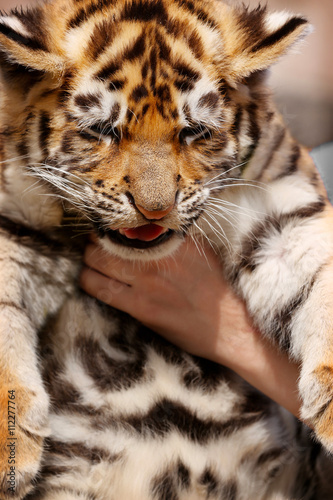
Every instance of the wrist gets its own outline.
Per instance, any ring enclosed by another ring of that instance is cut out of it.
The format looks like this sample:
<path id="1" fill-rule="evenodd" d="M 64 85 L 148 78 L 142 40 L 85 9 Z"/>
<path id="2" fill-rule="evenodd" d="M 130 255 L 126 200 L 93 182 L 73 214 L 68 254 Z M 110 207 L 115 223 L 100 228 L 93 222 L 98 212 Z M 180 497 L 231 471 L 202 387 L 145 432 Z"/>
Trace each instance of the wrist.
<path id="1" fill-rule="evenodd" d="M 299 419 L 301 402 L 299 396 L 298 390 L 299 366 L 297 363 L 290 361 L 287 355 L 281 352 L 270 342 L 266 339 L 253 327 L 249 324 L 243 327 L 241 334 L 237 333 L 228 345 L 228 350 L 218 354 L 219 362 L 232 370 L 254 387 L 285 408 Z"/>

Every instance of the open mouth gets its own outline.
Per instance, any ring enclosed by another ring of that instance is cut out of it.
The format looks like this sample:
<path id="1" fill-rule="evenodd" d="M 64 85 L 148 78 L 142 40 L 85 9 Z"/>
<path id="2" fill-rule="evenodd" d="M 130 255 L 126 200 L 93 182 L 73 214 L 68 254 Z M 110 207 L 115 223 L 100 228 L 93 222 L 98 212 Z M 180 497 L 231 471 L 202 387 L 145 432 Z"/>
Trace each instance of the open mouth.
<path id="1" fill-rule="evenodd" d="M 142 249 L 151 248 L 161 244 L 168 240 L 172 235 L 174 231 L 152 223 L 134 228 L 115 230 L 107 230 L 105 234 L 115 243 L 134 248 Z"/>

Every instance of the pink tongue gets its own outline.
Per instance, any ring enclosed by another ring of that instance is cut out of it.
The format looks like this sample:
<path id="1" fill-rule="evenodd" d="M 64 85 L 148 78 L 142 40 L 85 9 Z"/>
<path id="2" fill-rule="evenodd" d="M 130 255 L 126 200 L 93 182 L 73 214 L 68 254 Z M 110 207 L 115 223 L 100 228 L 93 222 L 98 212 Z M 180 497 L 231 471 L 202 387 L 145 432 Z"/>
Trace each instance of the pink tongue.
<path id="1" fill-rule="evenodd" d="M 136 239 L 144 241 L 151 241 L 155 239 L 162 234 L 166 229 L 155 224 L 148 224 L 136 228 L 128 229 L 124 229 L 123 231 L 126 237 L 130 239 Z"/>

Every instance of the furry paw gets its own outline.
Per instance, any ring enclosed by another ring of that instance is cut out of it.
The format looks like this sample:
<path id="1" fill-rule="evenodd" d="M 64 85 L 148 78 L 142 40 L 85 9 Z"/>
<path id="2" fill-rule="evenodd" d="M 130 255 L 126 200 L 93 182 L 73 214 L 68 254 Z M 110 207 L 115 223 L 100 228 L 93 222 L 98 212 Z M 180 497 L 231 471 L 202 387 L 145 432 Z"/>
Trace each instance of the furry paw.
<path id="1" fill-rule="evenodd" d="M 0 500 L 21 499 L 32 489 L 34 479 L 39 471 L 44 437 L 48 435 L 48 412 L 49 402 L 48 397 L 42 385 L 38 384 L 33 387 L 26 387 L 22 384 L 16 383 L 6 383 L 2 384 L 0 380 L 0 478 Z"/>
<path id="2" fill-rule="evenodd" d="M 333 453 L 333 367 L 325 364 L 318 367 L 309 375 L 301 377 L 299 386 L 301 395 L 303 402 L 301 410 L 301 417 L 314 431 L 319 441 L 324 445 L 326 449 Z"/>

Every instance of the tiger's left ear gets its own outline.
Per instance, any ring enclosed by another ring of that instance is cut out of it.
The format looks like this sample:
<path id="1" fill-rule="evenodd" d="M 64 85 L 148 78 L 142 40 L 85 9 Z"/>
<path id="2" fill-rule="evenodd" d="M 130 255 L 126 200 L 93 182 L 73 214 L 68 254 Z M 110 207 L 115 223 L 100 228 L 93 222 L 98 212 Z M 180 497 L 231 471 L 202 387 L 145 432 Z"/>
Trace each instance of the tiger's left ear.
<path id="1" fill-rule="evenodd" d="M 21 11 L 14 9 L 8 14 L 0 15 L 0 54 L 3 64 L 2 68 L 5 70 L 5 66 L 16 64 L 28 70 L 36 70 L 44 72 L 57 73 L 63 71 L 64 67 L 64 62 L 59 52 L 50 47 L 50 35 L 49 31 L 48 20 L 44 15 L 44 7 L 36 7 Z"/>
<path id="2" fill-rule="evenodd" d="M 266 69 L 273 64 L 294 45 L 299 42 L 308 34 L 312 32 L 312 27 L 304 17 L 296 16 L 284 11 L 268 13 L 266 7 L 259 6 L 255 11 L 244 8 L 231 9 L 231 14 L 226 23 L 222 22 L 222 28 L 224 35 L 224 49 L 228 58 L 229 78 L 235 83 L 255 72 Z"/>

